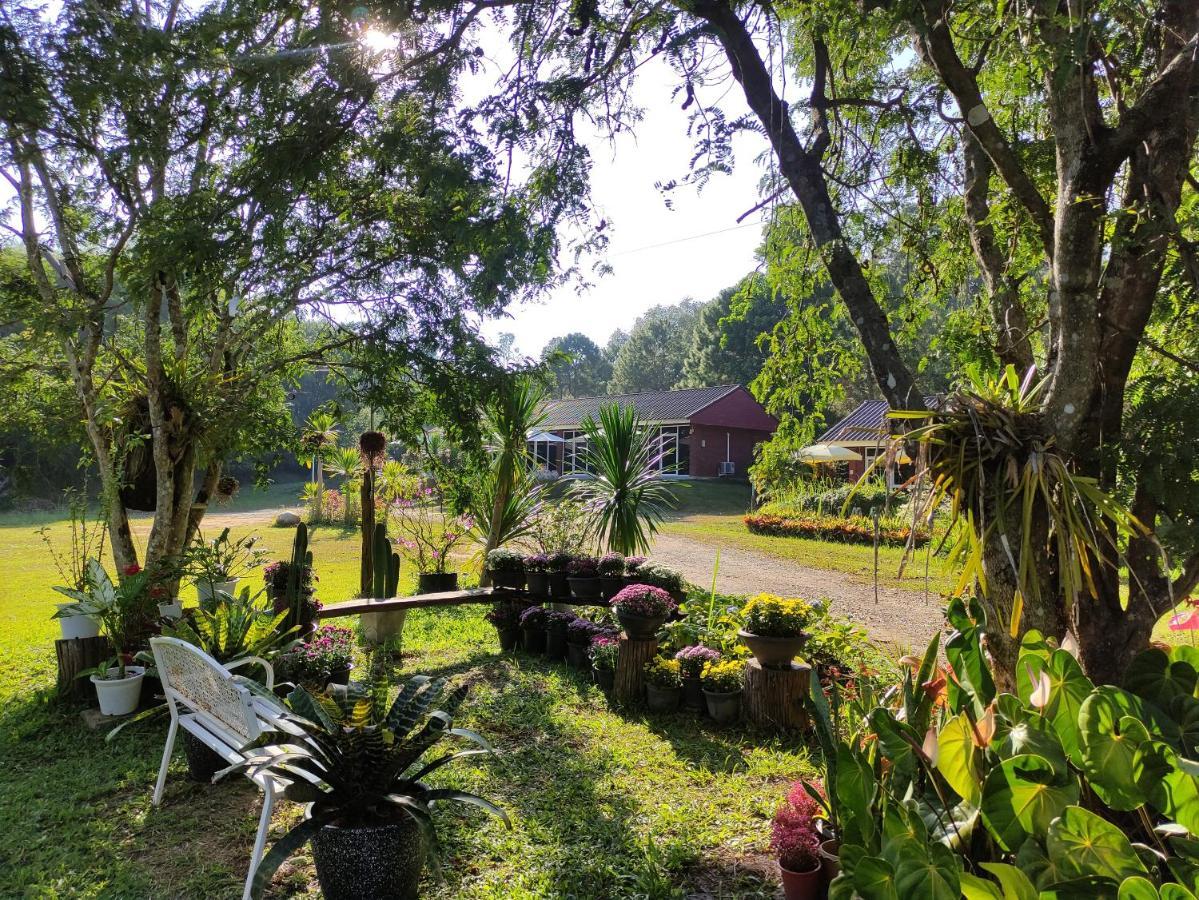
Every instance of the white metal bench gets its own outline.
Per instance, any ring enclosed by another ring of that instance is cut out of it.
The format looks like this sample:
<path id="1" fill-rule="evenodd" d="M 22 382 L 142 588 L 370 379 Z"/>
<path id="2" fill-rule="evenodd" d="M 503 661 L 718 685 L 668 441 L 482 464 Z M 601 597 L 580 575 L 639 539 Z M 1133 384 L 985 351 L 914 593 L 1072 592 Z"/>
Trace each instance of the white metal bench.
<path id="1" fill-rule="evenodd" d="M 294 726 L 282 720 L 270 701 L 255 695 L 232 670 L 255 662 L 266 670 L 266 690 L 273 689 L 273 671 L 269 663 L 257 657 L 247 657 L 224 666 L 197 647 L 177 638 L 153 637 L 150 642 L 171 717 L 165 748 L 153 796 L 153 803 L 156 807 L 161 801 L 177 732 L 180 726 L 229 763 L 234 764 L 244 759 L 242 750 L 267 730 L 296 733 Z M 263 791 L 264 800 L 243 896 L 247 900 L 255 871 L 262 857 L 275 801 L 288 783 L 266 773 L 250 778 Z"/>

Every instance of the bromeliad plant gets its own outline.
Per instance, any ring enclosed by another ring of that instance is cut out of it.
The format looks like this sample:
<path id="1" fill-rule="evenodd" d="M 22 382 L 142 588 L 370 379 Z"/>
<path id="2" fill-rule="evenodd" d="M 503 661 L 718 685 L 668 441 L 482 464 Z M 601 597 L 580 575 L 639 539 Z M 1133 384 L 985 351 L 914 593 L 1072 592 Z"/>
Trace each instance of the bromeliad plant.
<path id="1" fill-rule="evenodd" d="M 299 733 L 279 736 L 279 743 L 249 752 L 245 760 L 217 775 L 244 770 L 250 775 L 271 774 L 290 782 L 283 795 L 294 802 L 313 804 L 311 814 L 277 840 L 258 866 L 252 886 L 252 896 L 260 898 L 278 867 L 327 824 L 361 828 L 410 818 L 418 825 L 428 849 L 435 849 L 438 841 L 430 807 L 445 800 L 472 804 L 495 815 L 511 828 L 511 821 L 503 810 L 482 797 L 456 790 L 432 788 L 423 781 L 446 764 L 469 756 L 495 753 L 489 743 L 475 731 L 453 726 L 453 717 L 468 693 L 465 685 L 450 688 L 446 679 L 417 675 L 409 679 L 391 701 L 391 680 L 379 665 L 373 664 L 369 682 L 358 689 L 312 695 L 301 687 L 292 692 L 278 714 Z M 447 736 L 475 743 L 475 748 L 450 752 L 426 762 L 427 753 Z M 315 785 L 304 776 L 316 776 Z"/>
<path id="2" fill-rule="evenodd" d="M 1129 668 L 1123 687 L 1091 684 L 1072 655 L 1029 631 L 1021 645 L 1015 694 L 997 692 L 979 640 L 985 623 L 981 603 L 953 600 L 946 614 L 954 630 L 944 644 L 948 669 L 938 666 L 939 636 L 934 637 L 922 659 L 911 658 L 901 685 L 880 699 L 868 698 L 847 715 L 838 715 L 836 685 L 828 699 L 813 679 L 811 712 L 826 764 L 827 798 L 812 790 L 840 839 L 842 874 L 831 884 L 830 897 L 966 897 L 977 900 L 1047 896 L 1191 897 L 1199 887 L 1199 708 L 1199 651 L 1189 647 L 1146 650 Z"/>

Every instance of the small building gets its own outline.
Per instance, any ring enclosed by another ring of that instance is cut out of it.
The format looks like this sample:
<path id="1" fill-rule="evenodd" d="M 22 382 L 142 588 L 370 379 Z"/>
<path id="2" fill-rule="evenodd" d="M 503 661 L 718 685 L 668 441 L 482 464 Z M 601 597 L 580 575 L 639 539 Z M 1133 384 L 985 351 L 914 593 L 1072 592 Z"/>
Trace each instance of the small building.
<path id="1" fill-rule="evenodd" d="M 581 423 L 588 417 L 598 420 L 599 407 L 614 404 L 633 407 L 641 421 L 657 434 L 661 449 L 660 468 L 664 475 L 684 477 L 743 477 L 754 456 L 754 448 L 771 437 L 779 424 L 741 384 L 714 387 L 579 398 L 549 401 L 539 431 L 529 436 L 529 446 L 542 468 L 561 476 L 586 474 L 583 459 L 586 442 Z"/>
<path id="2" fill-rule="evenodd" d="M 885 449 L 887 440 L 891 433 L 891 424 L 887 417 L 891 408 L 886 400 L 869 400 L 863 402 L 854 410 L 818 437 L 818 443 L 853 450 L 862 456 L 862 460 L 852 460 L 842 465 L 847 480 L 856 481 Z M 939 395 L 931 395 L 923 398 L 928 409 L 937 409 L 942 399 Z"/>

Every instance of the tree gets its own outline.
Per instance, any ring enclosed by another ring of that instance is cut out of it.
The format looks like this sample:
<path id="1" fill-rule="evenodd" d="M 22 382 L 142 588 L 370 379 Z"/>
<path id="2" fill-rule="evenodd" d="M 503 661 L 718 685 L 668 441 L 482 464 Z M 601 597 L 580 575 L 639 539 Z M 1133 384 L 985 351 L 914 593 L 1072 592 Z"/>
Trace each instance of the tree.
<path id="1" fill-rule="evenodd" d="M 497 312 L 523 286 L 549 280 L 556 243 L 552 219 L 573 209 L 549 178 L 525 189 L 501 179 L 470 128 L 440 116 L 437 101 L 452 85 L 420 64 L 438 53 L 399 65 L 392 55 L 366 50 L 356 39 L 364 26 L 339 11 L 312 10 L 286 2 L 230 0 L 191 8 L 169 3 L 110 15 L 87 3 L 64 3 L 56 13 L 13 3 L 0 12 L 0 172 L 16 194 L 14 232 L 25 257 L 32 299 L 12 312 L 30 336 L 56 350 L 41 365 L 67 376 L 103 486 L 114 560 L 122 570 L 138 561 L 126 510 L 135 503 L 156 513 L 144 551 L 147 568 L 178 554 L 195 533 L 227 459 L 295 442 L 284 390 L 315 357 L 373 338 L 390 342 L 391 354 L 416 369 L 465 330 L 463 311 Z M 299 321 L 317 315 L 332 323 L 323 347 L 305 341 Z"/>
<path id="2" fill-rule="evenodd" d="M 767 357 L 765 340 L 779 322 L 787 316 L 788 302 L 774 294 L 764 279 L 751 276 L 736 286 L 727 288 L 700 309 L 692 336 L 691 345 L 683 361 L 683 371 L 677 387 L 705 387 L 726 384 L 749 384 L 757 378 Z"/>
<path id="3" fill-rule="evenodd" d="M 551 339 L 543 350 L 541 359 L 554 379 L 553 397 L 558 398 L 568 398 L 599 395 L 604 393 L 612 371 L 612 365 L 603 352 L 592 340 L 582 333 L 574 332 L 564 336 Z"/>
<path id="4" fill-rule="evenodd" d="M 654 306 L 638 318 L 626 341 L 620 349 L 613 364 L 608 393 L 620 394 L 644 391 L 660 391 L 672 389 L 681 378 L 683 361 L 690 347 L 701 304 L 692 300 L 685 300 L 678 304 Z"/>

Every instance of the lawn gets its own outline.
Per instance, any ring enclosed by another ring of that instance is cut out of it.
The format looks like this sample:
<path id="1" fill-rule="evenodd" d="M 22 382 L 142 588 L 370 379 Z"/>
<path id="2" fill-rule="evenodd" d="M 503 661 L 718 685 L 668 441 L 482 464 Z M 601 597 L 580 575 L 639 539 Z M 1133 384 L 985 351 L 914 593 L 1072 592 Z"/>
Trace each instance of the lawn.
<path id="1" fill-rule="evenodd" d="M 769 817 L 789 779 L 814 772 L 805 746 L 737 730 L 716 730 L 683 715 L 657 716 L 613 711 L 602 694 L 573 671 L 529 657 L 501 657 L 479 606 L 409 614 L 402 672 L 451 673 L 472 685 L 462 722 L 489 737 L 502 752 L 494 761 L 440 770 L 438 783 L 473 790 L 502 804 L 513 816 L 513 830 L 473 810 L 444 809 L 437 814 L 445 850 L 441 867 L 426 880 L 425 897 L 579 897 L 772 896 L 776 888 L 766 850 Z M 213 786 L 188 783 L 181 752 L 173 762 L 164 806 L 155 810 L 148 803 L 165 733 L 162 723 L 131 727 L 111 743 L 83 726 L 78 709 L 54 701 L 53 569 L 34 529 L 47 521 L 61 538 L 66 527 L 49 516 L 0 517 L 0 547 L 9 573 L 0 597 L 0 815 L 8 825 L 0 835 L 0 869 L 5 897 L 233 897 L 240 889 L 256 824 L 257 794 L 243 778 Z M 312 542 L 321 596 L 334 602 L 352 594 L 357 571 L 356 533 L 316 528 Z M 301 853 L 275 879 L 272 897 L 318 897 L 311 857 Z M 289 549 L 286 532 L 262 528 L 263 542 L 277 554 Z M 276 830 L 302 813 L 286 803 L 276 816 Z M 287 504 L 290 498 L 280 490 L 270 494 L 267 505 Z"/>

